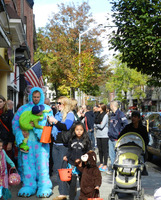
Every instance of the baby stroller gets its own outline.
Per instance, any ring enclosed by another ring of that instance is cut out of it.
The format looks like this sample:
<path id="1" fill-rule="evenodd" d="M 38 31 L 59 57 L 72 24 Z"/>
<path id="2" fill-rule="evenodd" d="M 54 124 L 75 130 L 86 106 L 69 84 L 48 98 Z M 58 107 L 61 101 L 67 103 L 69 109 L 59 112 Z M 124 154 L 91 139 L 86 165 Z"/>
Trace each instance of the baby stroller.
<path id="1" fill-rule="evenodd" d="M 143 171 L 144 165 L 145 144 L 143 138 L 138 134 L 134 132 L 128 132 L 120 137 L 117 142 L 115 147 L 116 153 L 116 158 L 113 167 L 113 180 L 112 191 L 108 199 L 111 200 L 116 200 L 118 199 L 118 195 L 119 193 L 132 194 L 134 195 L 134 200 L 144 200 L 144 190 L 141 186 L 141 172 Z"/>

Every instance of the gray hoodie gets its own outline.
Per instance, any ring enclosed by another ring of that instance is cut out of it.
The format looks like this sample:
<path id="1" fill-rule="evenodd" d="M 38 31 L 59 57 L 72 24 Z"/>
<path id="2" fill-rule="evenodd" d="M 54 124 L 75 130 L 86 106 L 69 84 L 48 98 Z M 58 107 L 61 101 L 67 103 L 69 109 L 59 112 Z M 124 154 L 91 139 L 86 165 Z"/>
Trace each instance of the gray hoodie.
<path id="1" fill-rule="evenodd" d="M 109 115 L 105 114 L 101 123 L 102 124 L 94 124 L 94 126 L 96 130 L 96 138 L 108 138 L 108 116 Z"/>

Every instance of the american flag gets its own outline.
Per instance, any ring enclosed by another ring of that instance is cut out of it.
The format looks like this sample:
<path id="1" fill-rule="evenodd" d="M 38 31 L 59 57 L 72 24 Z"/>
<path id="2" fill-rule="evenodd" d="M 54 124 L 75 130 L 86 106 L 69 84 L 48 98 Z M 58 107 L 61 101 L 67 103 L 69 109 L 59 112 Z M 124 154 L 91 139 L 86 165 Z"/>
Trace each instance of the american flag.
<path id="1" fill-rule="evenodd" d="M 44 84 L 42 74 L 41 65 L 39 60 L 38 62 L 34 64 L 31 68 L 24 73 L 24 77 L 28 85 L 32 85 L 34 87 L 40 87 L 44 86 Z"/>

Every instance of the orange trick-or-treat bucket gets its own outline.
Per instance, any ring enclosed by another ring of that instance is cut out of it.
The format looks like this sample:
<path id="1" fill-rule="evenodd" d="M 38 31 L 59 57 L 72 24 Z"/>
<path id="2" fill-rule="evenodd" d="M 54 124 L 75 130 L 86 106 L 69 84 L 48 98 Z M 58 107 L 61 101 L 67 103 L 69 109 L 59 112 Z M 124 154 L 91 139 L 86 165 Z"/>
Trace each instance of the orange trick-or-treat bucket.
<path id="1" fill-rule="evenodd" d="M 70 181 L 71 179 L 72 173 L 72 169 L 58 169 L 59 175 L 61 181 Z"/>
<path id="2" fill-rule="evenodd" d="M 50 126 L 45 126 L 44 125 L 43 130 L 40 141 L 42 143 L 51 143 L 51 135 L 52 127 Z"/>

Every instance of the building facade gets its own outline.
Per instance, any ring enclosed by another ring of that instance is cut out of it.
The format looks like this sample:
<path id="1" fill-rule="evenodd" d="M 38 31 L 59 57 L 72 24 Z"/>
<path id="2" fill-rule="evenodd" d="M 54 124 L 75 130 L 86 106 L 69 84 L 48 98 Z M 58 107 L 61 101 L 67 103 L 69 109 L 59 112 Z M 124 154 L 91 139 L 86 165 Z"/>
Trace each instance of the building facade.
<path id="1" fill-rule="evenodd" d="M 24 72 L 32 65 L 35 48 L 35 39 L 34 37 L 36 33 L 34 20 L 33 9 L 34 4 L 32 0 L 0 0 L 0 92 L 6 99 L 10 99 L 14 101 L 14 108 L 16 111 L 16 107 L 19 103 L 23 104 L 24 93 L 26 85 L 24 78 Z"/>

